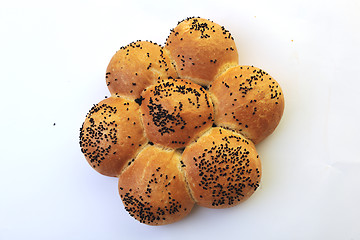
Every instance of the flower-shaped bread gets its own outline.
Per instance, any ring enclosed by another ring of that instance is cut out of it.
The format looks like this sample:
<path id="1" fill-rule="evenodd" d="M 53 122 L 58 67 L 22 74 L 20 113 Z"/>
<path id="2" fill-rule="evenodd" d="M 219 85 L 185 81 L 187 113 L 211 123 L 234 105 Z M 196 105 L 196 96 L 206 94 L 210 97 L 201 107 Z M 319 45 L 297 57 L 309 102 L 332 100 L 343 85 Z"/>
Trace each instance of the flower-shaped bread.
<path id="1" fill-rule="evenodd" d="M 126 210 L 138 221 L 151 225 L 162 225 L 178 221 L 187 215 L 195 204 L 211 208 L 226 208 L 236 205 L 250 197 L 259 186 L 261 177 L 261 164 L 255 145 L 273 132 L 281 119 L 284 107 L 284 98 L 279 84 L 266 72 L 256 67 L 238 65 L 238 54 L 233 37 L 225 28 L 209 20 L 194 17 L 183 20 L 171 31 L 164 47 L 148 41 L 136 41 L 122 48 L 112 57 L 106 72 L 106 80 L 111 96 L 94 105 L 87 115 L 80 131 L 80 145 L 85 158 L 93 168 L 102 174 L 119 178 L 119 193 Z"/>

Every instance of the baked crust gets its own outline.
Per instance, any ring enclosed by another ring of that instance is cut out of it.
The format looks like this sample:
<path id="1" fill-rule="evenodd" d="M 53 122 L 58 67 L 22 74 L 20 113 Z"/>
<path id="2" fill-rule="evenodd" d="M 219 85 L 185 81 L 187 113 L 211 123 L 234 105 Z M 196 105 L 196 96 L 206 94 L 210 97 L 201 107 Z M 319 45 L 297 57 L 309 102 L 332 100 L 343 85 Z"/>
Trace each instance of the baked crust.
<path id="1" fill-rule="evenodd" d="M 186 147 L 181 158 L 184 164 L 184 172 L 193 197 L 197 204 L 204 207 L 213 208 L 226 208 L 237 205 L 250 197 L 259 186 L 261 177 L 261 163 L 254 144 L 241 135 L 228 130 L 217 127 L 212 129 L 208 132 L 200 137 L 197 141 Z"/>
<path id="2" fill-rule="evenodd" d="M 119 178 L 119 193 L 125 207 L 129 214 L 142 223 L 150 225 L 163 225 L 172 223 L 178 221 L 190 213 L 194 203 L 187 189 L 184 177 L 181 171 L 180 159 L 181 155 L 179 152 L 172 150 L 166 150 L 155 146 L 146 146 L 139 154 L 135 160 L 124 171 Z"/>
<path id="3" fill-rule="evenodd" d="M 250 66 L 238 66 L 230 68 L 222 74 L 216 78 L 209 88 L 215 107 L 215 121 L 216 125 L 235 130 L 252 140 L 255 144 L 259 143 L 273 132 L 280 122 L 284 109 L 284 98 L 282 90 L 279 84 L 266 72 L 256 67 Z"/>
<path id="4" fill-rule="evenodd" d="M 219 74 L 227 68 L 238 64 L 238 54 L 235 42 L 229 31 L 223 27 L 209 20 L 201 18 L 189 18 L 182 21 L 172 30 L 166 41 L 165 48 L 169 53 L 171 58 L 174 62 L 180 78 L 189 79 L 198 84 L 206 86 Z"/>
<path id="5" fill-rule="evenodd" d="M 136 41 L 125 46 L 115 53 L 108 65 L 105 80 L 112 97 L 103 100 L 90 110 L 80 130 L 80 147 L 87 161 L 95 170 L 104 175 L 118 177 L 119 194 L 126 209 L 131 216 L 142 223 L 150 225 L 163 225 L 178 221 L 188 215 L 195 204 L 210 208 L 226 208 L 237 205 L 250 197 L 259 186 L 261 178 L 261 164 L 255 145 L 271 134 L 279 123 L 284 110 L 284 96 L 278 83 L 267 73 L 254 66 L 238 66 L 238 54 L 233 37 L 225 28 L 209 20 L 192 17 L 182 21 L 171 31 L 164 48 L 150 41 Z"/>
<path id="6" fill-rule="evenodd" d="M 80 130 L 80 146 L 83 153 L 90 166 L 103 175 L 115 177 L 119 175 L 126 163 L 134 157 L 139 149 L 147 142 L 141 122 L 140 116 L 139 105 L 133 101 L 118 97 L 113 96 L 105 99 L 93 106 L 87 115 L 85 120 Z"/>
<path id="7" fill-rule="evenodd" d="M 143 100 L 141 105 L 142 119 L 146 134 L 151 142 L 159 144 L 165 147 L 176 148 L 181 148 L 185 146 L 199 135 L 207 130 L 212 126 L 214 113 L 213 108 L 210 98 L 206 90 L 200 86 L 187 80 L 179 79 L 164 80 L 160 83 L 149 87 L 142 94 Z"/>
<path id="8" fill-rule="evenodd" d="M 134 99 L 140 97 L 141 92 L 147 87 L 156 83 L 156 81 L 169 78 L 169 77 L 176 78 L 177 74 L 167 54 L 160 45 L 147 41 L 137 41 L 131 43 L 117 51 L 109 62 L 106 72 L 106 83 L 111 94 L 116 95 L 129 97 Z"/>

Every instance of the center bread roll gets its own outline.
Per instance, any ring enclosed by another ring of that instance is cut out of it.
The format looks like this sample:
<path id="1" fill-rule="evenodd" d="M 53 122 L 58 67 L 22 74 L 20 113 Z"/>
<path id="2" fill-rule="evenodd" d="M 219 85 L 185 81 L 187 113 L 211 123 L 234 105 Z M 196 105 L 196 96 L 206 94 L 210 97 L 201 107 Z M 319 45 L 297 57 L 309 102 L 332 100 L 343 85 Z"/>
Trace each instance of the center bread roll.
<path id="1" fill-rule="evenodd" d="M 147 88 L 142 94 L 142 101 L 140 109 L 142 113 L 142 120 L 146 134 L 151 142 L 159 144 L 165 147 L 176 148 L 180 148 L 184 147 L 195 138 L 207 130 L 212 126 L 214 113 L 212 104 L 209 96 L 204 88 L 187 80 L 179 79 L 162 80 L 159 84 Z"/>

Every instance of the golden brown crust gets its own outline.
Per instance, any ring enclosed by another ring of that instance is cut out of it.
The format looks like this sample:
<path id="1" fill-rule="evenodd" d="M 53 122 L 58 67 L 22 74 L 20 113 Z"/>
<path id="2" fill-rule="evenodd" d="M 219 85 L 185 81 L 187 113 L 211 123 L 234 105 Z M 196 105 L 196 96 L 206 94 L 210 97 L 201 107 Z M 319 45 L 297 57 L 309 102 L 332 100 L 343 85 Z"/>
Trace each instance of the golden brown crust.
<path id="1" fill-rule="evenodd" d="M 284 99 L 282 91 L 279 85 L 269 74 L 258 68 L 251 66 L 238 66 L 229 69 L 215 79 L 211 85 L 209 90 L 212 95 L 212 99 L 215 107 L 215 124 L 221 126 L 236 130 L 250 139 L 256 144 L 260 142 L 274 131 L 279 123 L 283 113 L 284 107 Z"/>
<path id="2" fill-rule="evenodd" d="M 170 79 L 164 80 L 160 83 L 152 86 L 143 91 L 142 96 L 143 100 L 141 105 L 142 119 L 146 133 L 150 141 L 166 147 L 175 148 L 180 148 L 185 146 L 196 137 L 211 127 L 213 123 L 213 107 L 207 92 L 203 87 L 189 81 L 181 79 Z"/>
<path id="3" fill-rule="evenodd" d="M 195 142 L 185 148 L 182 157 L 183 164 L 185 165 L 184 172 L 192 195 L 197 204 L 205 207 L 214 208 L 227 208 L 238 204 L 244 201 L 250 197 L 258 187 L 261 179 L 261 163 L 255 148 L 254 144 L 246 139 L 241 135 L 228 130 L 216 127 L 212 129 L 201 137 Z"/>
<path id="4" fill-rule="evenodd" d="M 143 149 L 129 167 L 126 168 L 119 178 L 119 193 L 125 207 L 129 214 L 142 223 L 150 225 L 163 225 L 172 223 L 178 221 L 188 215 L 194 205 L 194 203 L 187 189 L 185 180 L 180 170 L 180 153 L 166 150 L 153 146 L 148 146 Z"/>
<path id="5" fill-rule="evenodd" d="M 188 215 L 195 204 L 210 208 L 226 208 L 234 206 L 248 199 L 259 186 L 261 178 L 261 163 L 254 144 L 258 143 L 274 131 L 282 116 L 284 108 L 284 99 L 282 91 L 277 82 L 265 72 L 258 68 L 238 65 L 238 54 L 233 37 L 225 28 L 209 20 L 192 17 L 182 21 L 171 31 L 164 48 L 150 41 L 136 41 L 125 46 L 115 53 L 108 65 L 106 72 L 106 81 L 111 97 L 102 101 L 90 110 L 80 130 L 80 142 L 81 150 L 89 164 L 101 174 L 119 177 L 119 193 L 125 208 L 131 216 L 142 223 L 150 225 L 163 225 L 178 221 Z"/>
<path id="6" fill-rule="evenodd" d="M 196 83 L 203 85 L 208 85 L 217 75 L 228 67 L 238 65 L 238 55 L 235 43 L 230 33 L 223 27 L 209 20 L 201 18 L 188 18 L 177 25 L 171 32 L 167 40 L 165 47 L 169 52 L 172 60 L 175 62 L 176 68 L 180 78 L 190 79 Z"/>
<path id="7" fill-rule="evenodd" d="M 147 142 L 140 118 L 139 106 L 135 102 L 114 96 L 103 100 L 98 104 L 93 106 L 87 115 L 85 120 L 80 130 L 80 144 L 81 150 L 89 164 L 97 171 L 102 174 L 108 176 L 118 176 L 126 163 L 133 158 L 138 150 Z"/>
<path id="8" fill-rule="evenodd" d="M 152 84 L 156 83 L 157 80 L 166 79 L 169 77 L 176 78 L 177 74 L 167 54 L 162 47 L 154 43 L 146 41 L 136 41 L 138 42 L 133 42 L 117 51 L 111 60 L 107 68 L 106 75 L 106 82 L 109 90 L 112 95 L 126 96 L 133 98 L 138 98 L 143 90 Z"/>

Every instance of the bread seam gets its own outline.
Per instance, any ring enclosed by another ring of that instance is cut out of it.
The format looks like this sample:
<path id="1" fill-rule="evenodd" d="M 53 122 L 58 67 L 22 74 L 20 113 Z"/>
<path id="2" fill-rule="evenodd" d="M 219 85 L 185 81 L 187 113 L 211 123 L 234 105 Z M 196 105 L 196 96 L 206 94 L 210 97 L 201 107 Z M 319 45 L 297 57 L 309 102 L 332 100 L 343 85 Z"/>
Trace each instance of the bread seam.
<path id="1" fill-rule="evenodd" d="M 225 129 L 229 130 L 236 133 L 240 135 L 246 139 L 249 140 L 254 143 L 254 141 L 241 131 L 235 129 L 231 124 L 227 124 L 221 123 L 222 124 L 217 124 L 215 120 L 215 116 L 214 115 L 214 122 L 217 126 L 222 128 Z M 218 101 L 216 96 L 210 92 L 210 90 L 209 89 L 208 93 L 213 103 Z M 220 105 L 218 104 L 213 104 L 214 112 L 214 113 L 216 116 L 216 106 Z"/>
<path id="2" fill-rule="evenodd" d="M 217 74 L 215 76 L 213 80 L 213 81 L 210 82 L 210 84 L 217 78 L 231 68 L 238 66 L 240 66 L 239 64 L 235 62 L 236 63 L 227 63 L 223 64 L 223 65 L 219 70 Z"/>
<path id="3" fill-rule="evenodd" d="M 178 169 L 182 176 L 185 183 L 185 186 L 188 193 L 190 197 L 193 201 L 195 204 L 197 201 L 195 199 L 191 189 L 187 180 L 186 174 L 182 166 L 181 166 L 182 161 L 182 152 L 181 154 L 178 150 L 177 152 L 179 155 L 178 164 L 177 162 Z"/>
<path id="4" fill-rule="evenodd" d="M 167 54 L 170 60 L 170 64 L 172 64 L 174 68 L 178 78 L 179 78 L 179 75 L 176 63 L 171 54 L 171 53 L 167 48 L 163 47 L 163 52 L 164 50 Z"/>
<path id="5" fill-rule="evenodd" d="M 130 166 L 132 161 L 134 161 L 143 149 L 148 146 L 148 143 L 146 143 L 137 150 L 139 151 L 136 151 L 132 158 L 131 158 L 127 161 L 126 162 L 124 165 L 124 166 L 118 175 L 114 176 L 118 178 L 119 178 L 122 173 Z"/>
<path id="6" fill-rule="evenodd" d="M 114 97 L 121 98 L 125 100 L 135 102 L 133 101 L 137 98 L 131 98 L 130 96 L 124 95 L 118 95 L 116 92 L 115 94 L 111 94 L 110 97 Z"/>
<path id="7" fill-rule="evenodd" d="M 148 137 L 145 132 L 142 120 L 142 116 L 141 111 L 139 106 L 138 113 L 140 116 L 140 123 L 143 130 L 143 135 L 147 142 L 146 142 L 140 147 L 138 149 L 133 156 L 133 157 L 128 160 L 124 165 L 124 166 L 118 175 L 116 175 L 117 179 L 125 170 L 125 169 L 131 165 L 131 161 L 135 160 L 142 150 L 148 145 L 149 145 L 149 141 Z M 133 101 L 134 103 L 134 100 L 130 100 Z"/>
<path id="8" fill-rule="evenodd" d="M 230 124 L 223 124 L 223 123 L 220 125 L 217 126 L 220 127 L 224 129 L 229 130 L 240 135 L 246 139 L 249 140 L 254 143 L 255 142 L 242 131 L 238 130 L 237 130 Z"/>
<path id="9" fill-rule="evenodd" d="M 173 58 L 170 51 L 166 48 L 164 46 L 164 49 L 167 53 L 171 62 L 173 65 L 175 69 L 176 74 L 177 72 L 177 77 L 181 79 L 184 79 L 192 81 L 194 83 L 204 87 L 208 87 L 211 83 L 212 81 L 206 84 L 200 83 L 204 81 L 205 80 L 195 78 L 188 76 L 180 77 L 178 69 L 176 62 Z"/>

